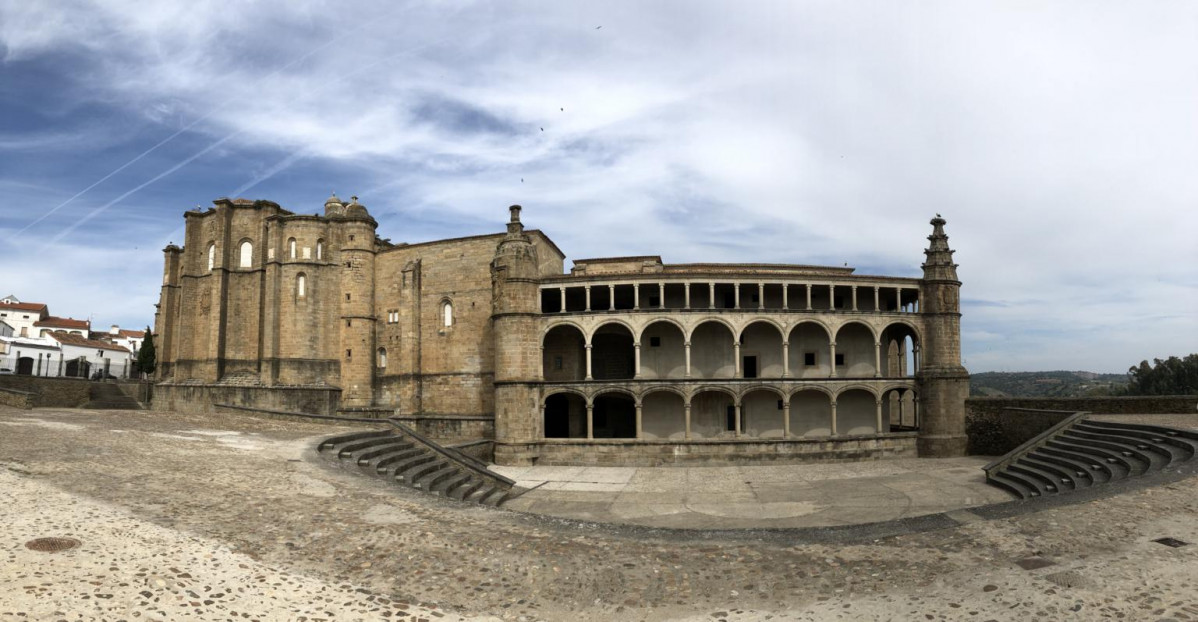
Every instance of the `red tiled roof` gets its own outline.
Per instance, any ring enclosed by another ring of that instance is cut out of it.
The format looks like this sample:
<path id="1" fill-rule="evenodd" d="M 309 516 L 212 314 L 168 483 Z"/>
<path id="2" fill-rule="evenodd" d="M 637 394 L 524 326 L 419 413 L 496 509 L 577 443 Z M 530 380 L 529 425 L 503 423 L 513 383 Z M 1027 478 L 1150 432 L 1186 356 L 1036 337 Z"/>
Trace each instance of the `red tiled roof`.
<path id="1" fill-rule="evenodd" d="M 59 332 L 55 332 L 48 335 L 64 345 L 69 345 L 92 348 L 110 350 L 129 353 L 128 349 L 108 342 L 90 339 L 84 337 L 80 335 L 70 334 Z"/>
<path id="2" fill-rule="evenodd" d="M 43 303 L 10 303 L 0 302 L 0 310 L 6 309 L 10 310 L 33 311 L 41 313 L 46 311 L 47 305 Z"/>
<path id="3" fill-rule="evenodd" d="M 119 329 L 119 337 L 132 338 L 144 338 L 145 334 L 145 330 L 133 330 Z"/>
<path id="4" fill-rule="evenodd" d="M 88 330 L 90 326 L 89 320 L 78 320 L 71 318 L 62 318 L 49 316 L 44 319 L 34 323 L 34 327 L 44 327 L 63 328 Z"/>

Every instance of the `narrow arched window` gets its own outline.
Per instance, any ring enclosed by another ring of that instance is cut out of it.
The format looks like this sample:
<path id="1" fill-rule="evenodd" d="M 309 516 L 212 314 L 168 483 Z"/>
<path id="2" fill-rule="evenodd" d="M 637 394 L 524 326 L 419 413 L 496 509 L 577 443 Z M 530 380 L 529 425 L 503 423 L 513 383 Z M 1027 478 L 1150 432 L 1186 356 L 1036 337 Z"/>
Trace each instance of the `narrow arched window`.
<path id="1" fill-rule="evenodd" d="M 239 266 L 242 268 L 248 268 L 252 267 L 252 261 L 253 245 L 249 240 L 245 240 L 240 245 L 240 257 Z"/>
<path id="2" fill-rule="evenodd" d="M 451 327 L 453 324 L 453 307 L 452 302 L 447 300 L 443 303 L 442 314 L 444 327 Z"/>
<path id="3" fill-rule="evenodd" d="M 387 353 L 385 348 L 378 348 L 378 368 L 386 368 L 387 364 Z"/>
<path id="4" fill-rule="evenodd" d="M 297 276 L 296 287 L 296 292 L 297 298 L 304 298 L 307 292 L 306 279 L 306 275 L 303 273 L 299 273 Z"/>
<path id="5" fill-rule="evenodd" d="M 296 259 L 296 246 L 297 246 L 295 237 L 288 240 L 288 251 L 290 259 Z"/>
<path id="6" fill-rule="evenodd" d="M 207 266 L 209 271 L 214 270 L 215 258 L 215 243 L 210 243 L 208 247 L 207 256 Z"/>
<path id="7" fill-rule="evenodd" d="M 324 243 L 323 239 L 319 239 L 316 244 L 316 260 L 323 260 L 323 249 Z"/>

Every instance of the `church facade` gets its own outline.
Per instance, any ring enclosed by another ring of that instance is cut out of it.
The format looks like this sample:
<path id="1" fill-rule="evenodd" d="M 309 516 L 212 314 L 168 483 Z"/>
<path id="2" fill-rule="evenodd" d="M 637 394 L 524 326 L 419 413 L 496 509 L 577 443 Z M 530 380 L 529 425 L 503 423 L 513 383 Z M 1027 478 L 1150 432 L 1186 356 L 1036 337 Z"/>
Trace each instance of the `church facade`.
<path id="1" fill-rule="evenodd" d="M 520 206 L 511 206 L 505 232 L 415 244 L 394 244 L 376 236 L 377 223 L 355 197 L 350 203 L 332 196 L 321 215 L 295 214 L 270 201 L 218 200 L 212 209 L 186 211 L 185 245 L 166 247 L 163 285 L 155 323 L 160 360 L 154 407 L 186 411 L 211 409 L 215 404 L 360 417 L 395 417 L 445 441 L 482 439 L 492 440 L 497 464 L 654 464 L 872 458 L 891 455 L 956 456 L 965 451 L 964 405 L 969 375 L 960 363 L 959 282 L 941 217 L 934 218 L 921 279 L 859 275 L 851 268 L 768 264 L 665 264 L 657 255 L 576 260 L 566 274 L 564 253 L 542 232 L 523 228 Z"/>

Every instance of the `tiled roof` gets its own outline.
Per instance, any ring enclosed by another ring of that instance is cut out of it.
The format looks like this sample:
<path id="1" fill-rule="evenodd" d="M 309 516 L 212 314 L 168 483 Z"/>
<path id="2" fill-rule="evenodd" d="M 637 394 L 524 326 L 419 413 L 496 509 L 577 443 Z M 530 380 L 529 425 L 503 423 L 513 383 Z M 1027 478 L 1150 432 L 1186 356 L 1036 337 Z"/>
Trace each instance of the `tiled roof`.
<path id="1" fill-rule="evenodd" d="M 44 319 L 34 323 L 35 327 L 50 327 L 59 328 L 80 329 L 85 330 L 89 329 L 90 323 L 86 320 L 78 320 L 71 318 L 62 318 L 49 316 Z"/>
<path id="2" fill-rule="evenodd" d="M 136 339 L 144 338 L 145 332 L 144 330 L 133 330 L 119 329 L 119 337 L 132 338 L 138 338 Z"/>
<path id="3" fill-rule="evenodd" d="M 43 303 L 8 303 L 0 302 L 0 310 L 12 310 L 42 312 L 46 312 L 47 306 Z"/>
<path id="4" fill-rule="evenodd" d="M 128 353 L 128 349 L 108 342 L 90 339 L 78 335 L 56 332 L 48 335 L 64 345 L 68 345 L 125 352 Z"/>

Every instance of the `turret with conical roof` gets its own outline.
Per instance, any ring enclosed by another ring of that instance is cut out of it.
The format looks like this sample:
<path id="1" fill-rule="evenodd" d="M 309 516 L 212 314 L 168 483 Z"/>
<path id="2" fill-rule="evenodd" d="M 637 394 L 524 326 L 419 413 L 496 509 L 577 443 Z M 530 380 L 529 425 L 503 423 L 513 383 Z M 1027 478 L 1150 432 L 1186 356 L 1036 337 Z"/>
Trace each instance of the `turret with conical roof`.
<path id="1" fill-rule="evenodd" d="M 944 457 L 964 455 L 966 450 L 965 419 L 965 400 L 969 392 L 969 373 L 961 364 L 959 279 L 944 227 L 947 221 L 938 214 L 929 223 L 934 227 L 925 253 L 919 310 L 924 320 L 924 340 L 917 380 L 920 384 L 921 420 L 919 451 L 920 456 Z"/>

